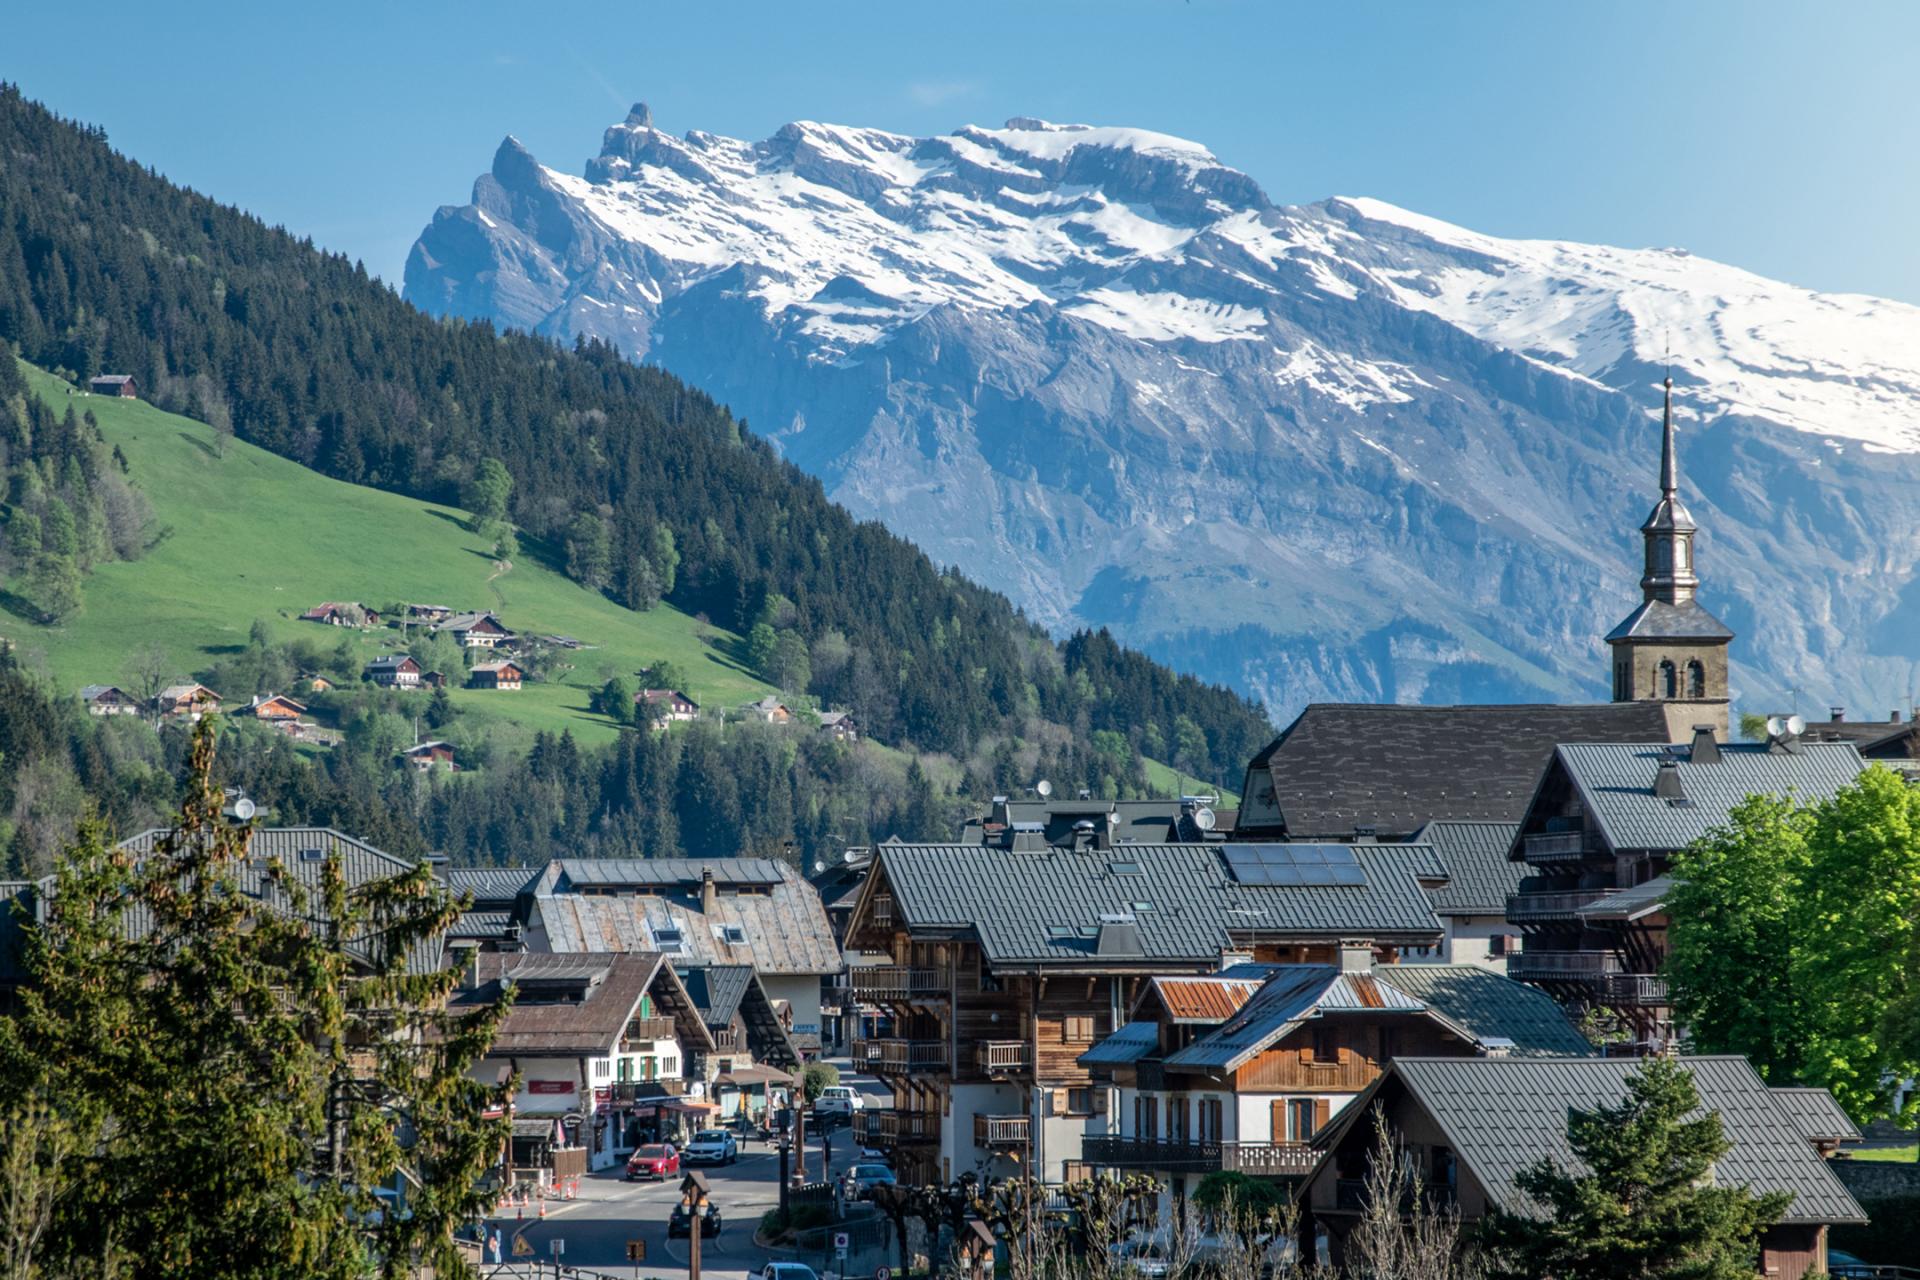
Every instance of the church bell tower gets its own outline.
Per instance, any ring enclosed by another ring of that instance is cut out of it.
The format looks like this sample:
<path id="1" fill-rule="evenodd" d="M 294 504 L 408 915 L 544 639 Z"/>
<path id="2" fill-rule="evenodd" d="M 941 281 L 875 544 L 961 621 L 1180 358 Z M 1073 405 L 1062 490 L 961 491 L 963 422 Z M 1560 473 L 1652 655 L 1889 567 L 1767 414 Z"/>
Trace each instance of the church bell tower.
<path id="1" fill-rule="evenodd" d="M 1641 604 L 1605 637 L 1612 656 L 1613 701 L 1653 700 L 1665 705 L 1670 741 L 1688 742 L 1696 725 L 1711 725 L 1721 740 L 1729 737 L 1728 648 L 1734 634 L 1698 603 L 1694 551 L 1697 527 L 1679 496 L 1678 466 L 1672 408 L 1672 378 L 1666 378 L 1659 499 L 1641 528 L 1644 546 Z"/>

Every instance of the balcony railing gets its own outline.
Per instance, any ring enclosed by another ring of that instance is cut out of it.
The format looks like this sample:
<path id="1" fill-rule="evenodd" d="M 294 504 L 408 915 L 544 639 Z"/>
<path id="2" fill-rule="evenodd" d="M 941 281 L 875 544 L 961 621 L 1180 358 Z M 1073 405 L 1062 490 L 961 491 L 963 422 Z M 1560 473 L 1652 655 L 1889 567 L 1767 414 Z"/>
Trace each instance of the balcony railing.
<path id="1" fill-rule="evenodd" d="M 1317 1154 L 1305 1143 L 1251 1143 L 1177 1140 L 1110 1136 L 1094 1136 L 1083 1139 L 1083 1158 L 1090 1164 L 1112 1168 L 1149 1170 L 1171 1173 L 1209 1173 L 1219 1171 L 1234 1171 L 1260 1176 L 1297 1176 L 1310 1172 Z"/>
<path id="2" fill-rule="evenodd" d="M 946 996 L 950 990 L 945 972 L 929 967 L 888 965 L 852 968 L 849 973 L 849 986 L 857 999 L 871 1003 L 922 999 Z"/>
<path id="3" fill-rule="evenodd" d="M 936 1143 L 940 1141 L 940 1115 L 936 1112 L 870 1108 L 854 1112 L 854 1133 L 858 1141 L 875 1147 Z"/>
<path id="4" fill-rule="evenodd" d="M 1582 831 L 1540 833 L 1526 836 L 1522 853 L 1529 864 L 1581 861 L 1598 854 L 1587 833 Z"/>
<path id="5" fill-rule="evenodd" d="M 685 1080 L 678 1078 L 663 1078 L 649 1081 L 616 1081 L 612 1083 L 610 1097 L 613 1102 L 628 1102 L 664 1096 L 682 1096 L 686 1087 Z"/>
<path id="6" fill-rule="evenodd" d="M 1513 923 L 1565 920 L 1577 920 L 1584 909 L 1616 893 L 1615 888 L 1591 888 L 1587 889 L 1540 891 L 1525 891 L 1509 895 L 1506 900 L 1506 919 Z"/>
<path id="7" fill-rule="evenodd" d="M 1508 959 L 1508 975 L 1517 979 L 1539 981 L 1596 981 L 1621 971 L 1622 965 L 1617 953 L 1600 950 L 1538 951 L 1527 949 Z"/>
<path id="8" fill-rule="evenodd" d="M 919 1071 L 946 1071 L 949 1064 L 947 1041 L 939 1040 L 887 1038 L 859 1040 L 853 1046 L 854 1062 L 869 1071 L 896 1073 Z"/>
<path id="9" fill-rule="evenodd" d="M 739 1028 L 730 1027 L 712 1032 L 716 1051 L 722 1053 L 735 1053 L 744 1052 L 748 1047 L 746 1035 Z"/>
<path id="10" fill-rule="evenodd" d="M 1021 1071 L 1027 1067 L 1029 1060 L 1028 1044 L 1023 1041 L 982 1041 L 977 1048 L 977 1059 L 980 1071 L 989 1075 L 1003 1075 Z"/>
<path id="11" fill-rule="evenodd" d="M 629 1020 L 625 1036 L 628 1041 L 636 1042 L 660 1040 L 673 1040 L 676 1036 L 675 1020 L 671 1017 L 657 1016 Z"/>
<path id="12" fill-rule="evenodd" d="M 1669 1001 L 1667 980 L 1656 975 L 1616 973 L 1608 976 L 1602 989 L 1603 998 L 1612 1004 L 1641 1007 L 1665 1007 Z"/>
<path id="13" fill-rule="evenodd" d="M 975 1144 L 982 1147 L 993 1148 L 1026 1147 L 1030 1142 L 1030 1118 L 1023 1115 L 975 1115 Z"/>

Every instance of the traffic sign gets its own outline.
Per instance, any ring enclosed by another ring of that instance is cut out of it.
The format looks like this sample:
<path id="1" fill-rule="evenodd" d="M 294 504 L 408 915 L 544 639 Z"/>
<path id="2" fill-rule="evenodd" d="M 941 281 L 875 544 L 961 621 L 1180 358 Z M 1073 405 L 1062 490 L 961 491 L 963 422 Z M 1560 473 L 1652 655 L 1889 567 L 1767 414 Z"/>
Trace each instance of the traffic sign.
<path id="1" fill-rule="evenodd" d="M 550 1255 L 557 1260 L 564 1254 L 565 1248 L 565 1243 L 563 1238 L 555 1237 L 550 1242 Z"/>
<path id="2" fill-rule="evenodd" d="M 644 1239 L 631 1239 L 626 1242 L 626 1257 L 629 1262 L 639 1263 L 646 1261 L 646 1243 Z"/>
<path id="3" fill-rule="evenodd" d="M 839 1231 L 834 1233 L 834 1245 L 837 1251 L 844 1253 L 849 1248 L 850 1242 L 849 1232 Z"/>
<path id="4" fill-rule="evenodd" d="M 512 1252 L 515 1257 L 533 1257 L 534 1251 L 529 1241 L 522 1235 L 515 1235 Z"/>
<path id="5" fill-rule="evenodd" d="M 887 1266 L 881 1265 L 876 1268 L 874 1275 L 874 1280 L 891 1280 L 891 1271 Z"/>

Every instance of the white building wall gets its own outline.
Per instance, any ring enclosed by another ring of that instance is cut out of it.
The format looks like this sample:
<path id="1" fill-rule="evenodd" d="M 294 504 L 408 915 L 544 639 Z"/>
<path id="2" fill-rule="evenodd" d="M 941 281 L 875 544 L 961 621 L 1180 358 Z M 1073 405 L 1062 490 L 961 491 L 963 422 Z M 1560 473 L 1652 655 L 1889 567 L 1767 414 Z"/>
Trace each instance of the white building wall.
<path id="1" fill-rule="evenodd" d="M 1507 973 L 1507 955 L 1493 955 L 1493 939 L 1514 934 L 1518 931 L 1500 914 L 1443 916 L 1447 929 L 1448 960 L 1453 963 L 1473 964 L 1503 975 Z"/>
<path id="2" fill-rule="evenodd" d="M 948 1180 L 972 1170 L 985 1176 L 1010 1176 L 1018 1171 L 1018 1165 L 1001 1153 L 976 1146 L 974 1140 L 974 1119 L 976 1115 L 1012 1115 L 1029 1114 L 1023 1089 L 1010 1084 L 961 1084 L 951 1090 L 949 1113 L 942 1118 L 941 1155 L 948 1163 Z"/>
<path id="3" fill-rule="evenodd" d="M 795 974 L 771 975 L 761 972 L 760 979 L 770 1000 L 775 1001 L 786 1000 L 791 1008 L 793 1019 L 792 1032 L 796 1035 L 810 1034 L 824 1039 L 821 1012 L 821 995 L 822 977 L 818 974 Z"/>

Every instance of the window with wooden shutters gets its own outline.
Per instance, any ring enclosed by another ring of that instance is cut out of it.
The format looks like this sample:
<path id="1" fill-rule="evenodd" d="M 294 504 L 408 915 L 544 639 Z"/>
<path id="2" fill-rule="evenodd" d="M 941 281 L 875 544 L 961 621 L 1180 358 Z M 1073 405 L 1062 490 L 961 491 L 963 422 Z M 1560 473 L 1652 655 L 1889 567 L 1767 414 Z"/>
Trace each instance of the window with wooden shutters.
<path id="1" fill-rule="evenodd" d="M 1330 1121 L 1331 1107 L 1330 1099 L 1314 1099 L 1313 1106 L 1312 1132 L 1316 1133 Z"/>
<path id="2" fill-rule="evenodd" d="M 1269 1140 L 1276 1143 L 1288 1141 L 1289 1136 L 1288 1105 L 1285 1100 L 1275 1100 L 1270 1105 L 1270 1131 Z"/>
<path id="3" fill-rule="evenodd" d="M 1313 1029 L 1311 1053 L 1314 1065 L 1336 1065 L 1339 1060 L 1339 1046 L 1337 1032 L 1333 1027 L 1320 1026 Z"/>
<path id="4" fill-rule="evenodd" d="M 1310 1098 L 1292 1099 L 1289 1104 L 1290 1118 L 1288 1137 L 1290 1141 L 1301 1142 L 1308 1141 L 1317 1129 L 1316 1115 L 1317 1109 L 1326 1104 Z"/>
<path id="5" fill-rule="evenodd" d="M 1090 1015 L 1070 1015 L 1063 1019 L 1063 1039 L 1069 1043 L 1090 1043 L 1094 1038 L 1094 1018 Z"/>
<path id="6" fill-rule="evenodd" d="M 1223 1116 L 1222 1103 L 1219 1099 L 1204 1099 L 1197 1102 L 1198 1139 L 1203 1142 L 1219 1141 L 1223 1138 L 1222 1120 Z"/>
<path id="7" fill-rule="evenodd" d="M 1169 1140 L 1175 1142 L 1185 1142 L 1188 1137 L 1189 1108 L 1187 1099 L 1182 1097 L 1174 1097 L 1168 1099 L 1167 1122 L 1167 1135 Z"/>

